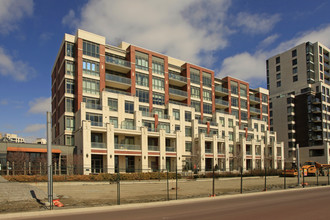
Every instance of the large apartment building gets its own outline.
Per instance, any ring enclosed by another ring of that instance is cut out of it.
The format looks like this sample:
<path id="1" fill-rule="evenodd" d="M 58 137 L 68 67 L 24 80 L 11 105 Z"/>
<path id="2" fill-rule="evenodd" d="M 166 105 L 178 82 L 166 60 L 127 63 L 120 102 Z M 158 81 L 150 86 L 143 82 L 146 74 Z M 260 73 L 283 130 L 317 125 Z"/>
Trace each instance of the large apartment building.
<path id="1" fill-rule="evenodd" d="M 117 46 L 107 45 L 105 37 L 77 29 L 76 35 L 65 34 L 52 70 L 52 140 L 54 144 L 74 145 L 78 162 L 81 166 L 81 173 L 118 172 L 145 172 L 158 170 L 185 171 L 197 169 L 202 172 L 212 170 L 213 166 L 221 170 L 236 170 L 241 167 L 246 170 L 268 167 L 273 168 L 283 168 L 283 143 L 278 143 L 274 132 L 269 131 L 268 90 L 262 88 L 250 89 L 248 83 L 229 77 L 219 79 L 214 77 L 214 71 L 124 42 Z"/>
<path id="2" fill-rule="evenodd" d="M 285 157 L 290 162 L 296 163 L 296 147 L 299 143 L 301 163 L 310 160 L 326 163 L 330 162 L 329 156 L 330 126 L 330 82 L 329 53 L 330 49 L 318 42 L 313 43 L 305 42 L 289 50 L 270 58 L 266 61 L 267 71 L 267 86 L 270 92 L 270 106 L 271 130 L 277 131 L 278 139 L 284 142 L 285 148 Z"/>

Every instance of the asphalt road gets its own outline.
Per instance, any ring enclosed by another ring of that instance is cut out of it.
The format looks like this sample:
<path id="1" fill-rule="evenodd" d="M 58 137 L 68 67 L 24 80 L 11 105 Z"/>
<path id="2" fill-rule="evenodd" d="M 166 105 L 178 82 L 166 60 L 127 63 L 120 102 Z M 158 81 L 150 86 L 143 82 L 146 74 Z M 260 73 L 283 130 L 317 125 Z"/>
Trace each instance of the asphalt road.
<path id="1" fill-rule="evenodd" d="M 115 219 L 125 220 L 140 219 L 147 220 L 151 219 L 170 220 L 178 219 L 183 220 L 190 220 L 197 219 L 201 220 L 214 219 L 242 219 L 246 220 L 251 219 L 255 220 L 260 219 L 272 220 L 273 219 L 297 219 L 301 220 L 306 219 L 330 219 L 330 187 L 320 187 L 316 188 L 309 188 L 294 190 L 267 192 L 210 198 L 155 203 L 126 205 L 109 207 L 74 210 L 54 210 L 51 215 L 45 216 L 46 212 L 39 212 L 40 216 L 34 216 L 22 215 L 26 218 L 15 218 L 19 219 L 76 220 L 92 220 Z"/>

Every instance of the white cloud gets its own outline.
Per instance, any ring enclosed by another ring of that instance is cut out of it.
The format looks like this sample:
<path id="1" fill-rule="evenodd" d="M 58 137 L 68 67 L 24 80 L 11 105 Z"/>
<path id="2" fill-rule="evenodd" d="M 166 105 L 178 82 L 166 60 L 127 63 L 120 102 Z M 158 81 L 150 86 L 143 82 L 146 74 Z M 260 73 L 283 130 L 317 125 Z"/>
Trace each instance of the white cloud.
<path id="1" fill-rule="evenodd" d="M 78 26 L 79 22 L 79 21 L 76 17 L 74 10 L 70 10 L 68 14 L 64 16 L 62 20 L 62 24 L 67 25 L 70 27 L 74 27 L 73 28 Z"/>
<path id="2" fill-rule="evenodd" d="M 33 7 L 34 3 L 33 0 L 15 0 L 17 1 L 11 0 L 1 0 L 0 3 L 0 33 L 3 34 L 7 34 L 12 31 L 18 28 L 17 26 L 17 22 L 26 16 L 31 16 L 33 13 Z"/>
<path id="3" fill-rule="evenodd" d="M 82 9 L 80 13 L 79 23 L 74 26 L 105 36 L 112 44 L 116 44 L 122 40 L 184 60 L 194 63 L 200 64 L 204 58 L 201 54 L 209 53 L 228 46 L 228 36 L 234 32 L 226 25 L 227 13 L 231 3 L 231 0 L 216 0 L 204 1 L 192 0 L 168 1 L 138 0 L 132 1 L 124 0 L 118 1 L 96 0 L 90 0 Z M 70 10 L 68 14 L 62 19 L 62 23 L 69 25 L 73 21 L 74 25 L 77 20 L 74 11 Z"/>
<path id="4" fill-rule="evenodd" d="M 40 130 L 44 130 L 46 128 L 46 124 L 31 124 L 24 128 L 23 133 L 34 133 L 40 131 Z"/>
<path id="5" fill-rule="evenodd" d="M 278 39 L 279 35 L 278 34 L 274 34 L 269 36 L 259 43 L 258 47 L 260 48 L 264 48 L 267 47 L 273 43 Z"/>
<path id="6" fill-rule="evenodd" d="M 257 52 L 253 53 L 244 52 L 230 57 L 227 57 L 222 63 L 221 69 L 218 76 L 221 77 L 228 75 L 241 79 L 246 80 L 250 82 L 252 86 L 259 86 L 263 83 L 264 85 L 266 81 L 266 72 L 265 63 L 268 58 L 276 55 L 304 42 L 309 41 L 313 43 L 318 41 L 327 46 L 330 47 L 330 24 L 327 26 L 325 26 L 316 30 L 307 31 L 298 35 L 294 38 L 290 40 L 281 43 L 276 47 L 270 50 L 258 50 Z"/>
<path id="7" fill-rule="evenodd" d="M 30 108 L 28 112 L 30 113 L 37 114 L 41 113 L 42 114 L 47 112 L 48 110 L 50 113 L 51 109 L 51 100 L 50 96 L 49 98 L 43 97 L 39 97 L 41 98 L 37 98 L 29 102 L 29 104 Z"/>
<path id="8" fill-rule="evenodd" d="M 238 27 L 242 27 L 244 32 L 252 34 L 255 34 L 266 33 L 273 29 L 276 23 L 280 21 L 280 16 L 279 14 L 271 15 L 263 13 L 264 14 L 251 14 L 244 12 L 239 12 L 236 19 L 236 24 Z"/>
<path id="9" fill-rule="evenodd" d="M 34 68 L 33 68 L 27 63 L 20 60 L 16 60 L 8 54 L 6 52 L 1 46 L 0 48 L 0 75 L 13 77 L 15 80 L 20 81 L 25 81 L 29 78 L 35 77 L 36 73 L 36 72 Z"/>

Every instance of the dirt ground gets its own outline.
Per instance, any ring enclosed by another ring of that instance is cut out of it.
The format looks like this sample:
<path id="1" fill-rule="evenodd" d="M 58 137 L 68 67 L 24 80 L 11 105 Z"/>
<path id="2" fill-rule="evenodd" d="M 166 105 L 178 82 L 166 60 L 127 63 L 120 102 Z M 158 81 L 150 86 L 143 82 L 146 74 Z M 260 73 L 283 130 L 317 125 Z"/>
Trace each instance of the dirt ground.
<path id="1" fill-rule="evenodd" d="M 121 181 L 119 190 L 117 183 L 101 182 L 55 182 L 53 186 L 54 193 L 65 206 L 61 208 L 55 207 L 55 209 L 101 206 L 116 205 L 118 201 L 118 190 L 120 193 L 120 204 L 149 202 L 160 201 L 170 200 L 179 199 L 203 197 L 207 197 L 213 195 L 213 179 L 208 179 L 187 180 L 183 179 L 178 181 L 176 191 L 176 180 L 167 180 L 155 181 Z M 0 203 L 0 213 L 27 211 L 46 210 L 45 206 L 41 204 L 46 201 L 38 202 L 33 200 L 29 201 Z M 241 178 L 220 178 L 214 180 L 214 192 L 217 197 L 225 194 L 235 194 L 240 193 Z M 243 177 L 243 193 L 256 192 L 260 192 L 264 191 L 265 177 Z M 274 190 L 284 189 L 284 177 L 267 177 L 266 181 L 267 185 L 267 191 Z M 297 177 L 286 177 L 286 188 L 297 188 Z M 317 177 L 306 177 L 304 181 L 308 183 L 307 187 L 316 186 L 317 182 Z M 47 192 L 47 183 L 28 183 L 37 187 L 46 192 Z M 319 185 L 328 185 L 328 177 L 323 177 L 319 176 Z"/>

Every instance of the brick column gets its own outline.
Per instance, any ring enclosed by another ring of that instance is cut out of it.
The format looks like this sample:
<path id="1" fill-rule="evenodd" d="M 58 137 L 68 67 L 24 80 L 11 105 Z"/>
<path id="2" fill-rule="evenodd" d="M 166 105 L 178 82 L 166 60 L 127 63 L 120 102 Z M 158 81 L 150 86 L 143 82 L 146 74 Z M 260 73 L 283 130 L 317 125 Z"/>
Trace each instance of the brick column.
<path id="1" fill-rule="evenodd" d="M 76 82 L 75 83 L 75 92 L 76 96 L 75 103 L 75 112 L 79 110 L 82 100 L 82 94 L 83 90 L 82 85 L 83 85 L 82 68 L 82 64 L 83 46 L 83 40 L 80 38 L 77 39 L 76 48 L 77 46 L 76 52 L 75 65 L 76 69 L 75 78 Z"/>

